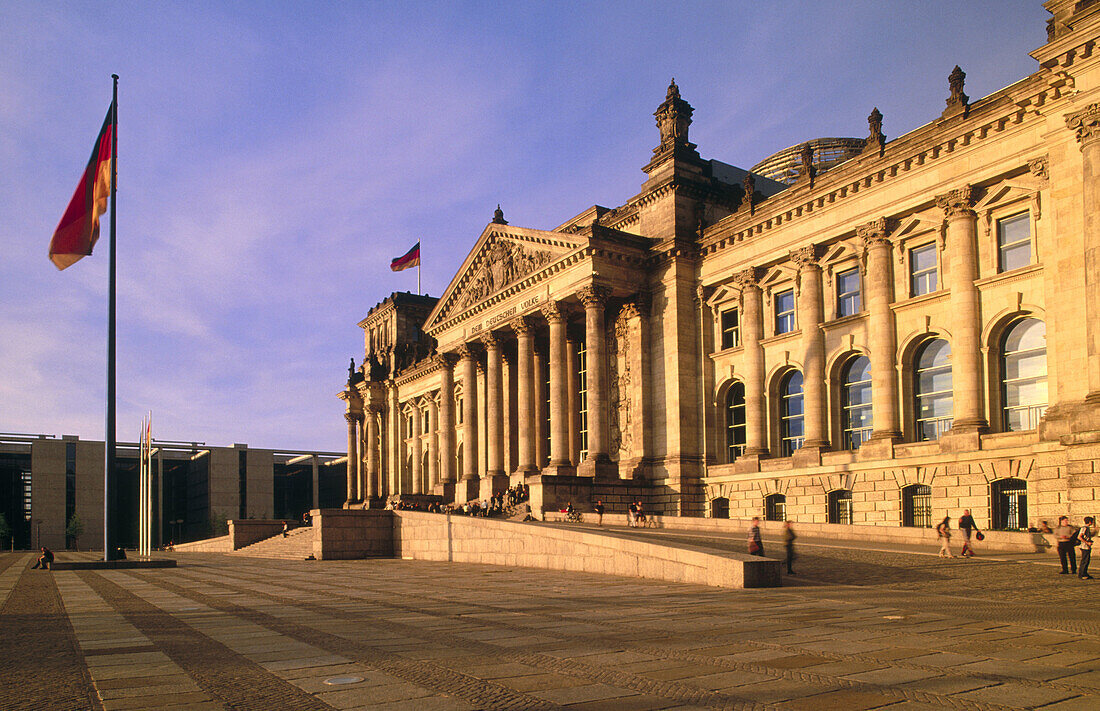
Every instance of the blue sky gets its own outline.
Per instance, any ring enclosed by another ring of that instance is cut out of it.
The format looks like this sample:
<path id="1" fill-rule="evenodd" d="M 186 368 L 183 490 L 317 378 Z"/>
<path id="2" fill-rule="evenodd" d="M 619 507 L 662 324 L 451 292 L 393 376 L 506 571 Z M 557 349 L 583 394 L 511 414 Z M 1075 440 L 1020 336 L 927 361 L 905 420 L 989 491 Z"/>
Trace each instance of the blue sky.
<path id="1" fill-rule="evenodd" d="M 818 136 L 866 136 L 866 115 L 877 105 L 890 139 L 938 118 L 948 94 L 947 76 L 957 62 L 967 73 L 966 91 L 974 101 L 1038 69 L 1027 53 L 1044 43 L 1046 14 L 1038 0 L 726 2 L 82 2 L 0 4 L 0 432 L 68 434 L 103 439 L 107 246 L 61 273 L 46 258 L 49 239 L 81 173 L 110 100 L 110 74 L 120 74 L 118 240 L 118 423 L 120 440 L 134 438 L 144 411 L 154 411 L 156 437 L 260 447 L 341 450 L 346 436 L 339 399 L 349 357 L 362 355 L 361 317 L 392 290 L 415 290 L 415 271 L 392 274 L 388 262 L 422 240 L 424 291 L 439 295 L 500 203 L 512 224 L 549 230 L 593 204 L 617 206 L 638 191 L 658 136 L 652 116 L 672 76 L 696 111 L 690 135 L 703 155 L 747 168 L 781 148 Z"/>

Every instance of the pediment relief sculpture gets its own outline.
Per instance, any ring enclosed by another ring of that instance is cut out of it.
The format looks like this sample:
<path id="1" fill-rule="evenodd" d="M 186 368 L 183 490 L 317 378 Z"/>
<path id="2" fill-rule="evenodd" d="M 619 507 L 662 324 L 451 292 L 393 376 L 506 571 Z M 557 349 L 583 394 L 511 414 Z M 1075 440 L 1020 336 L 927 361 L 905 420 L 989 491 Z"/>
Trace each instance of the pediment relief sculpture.
<path id="1" fill-rule="evenodd" d="M 497 239 L 492 242 L 483 253 L 465 286 L 462 293 L 456 301 L 458 309 L 463 309 L 485 298 L 549 264 L 555 257 L 554 253 L 544 250 L 536 250 L 508 240 Z"/>

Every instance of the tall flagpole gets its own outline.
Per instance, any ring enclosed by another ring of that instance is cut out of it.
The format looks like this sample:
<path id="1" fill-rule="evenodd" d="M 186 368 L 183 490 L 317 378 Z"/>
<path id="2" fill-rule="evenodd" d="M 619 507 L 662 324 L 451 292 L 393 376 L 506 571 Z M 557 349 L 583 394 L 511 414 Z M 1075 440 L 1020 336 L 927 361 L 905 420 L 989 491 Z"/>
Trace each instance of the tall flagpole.
<path id="1" fill-rule="evenodd" d="M 115 382 L 116 262 L 116 195 L 117 183 L 118 75 L 112 74 L 113 86 L 111 147 L 111 195 L 109 264 L 107 375 L 107 394 L 104 481 L 104 560 L 111 561 L 117 558 L 114 524 L 116 489 L 115 463 L 116 447 L 115 408 Z"/>
<path id="2" fill-rule="evenodd" d="M 418 242 L 420 246 L 418 258 L 417 269 L 418 279 L 417 294 L 420 295 L 421 293 L 421 266 L 423 250 L 422 247 L 422 243 Z"/>

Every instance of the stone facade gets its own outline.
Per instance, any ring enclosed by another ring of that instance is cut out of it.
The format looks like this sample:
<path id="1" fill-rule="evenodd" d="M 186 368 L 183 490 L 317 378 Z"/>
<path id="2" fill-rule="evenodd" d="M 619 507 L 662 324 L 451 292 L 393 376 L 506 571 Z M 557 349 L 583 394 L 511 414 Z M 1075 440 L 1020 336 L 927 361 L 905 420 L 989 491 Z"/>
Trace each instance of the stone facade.
<path id="1" fill-rule="evenodd" d="M 798 149 L 800 165 L 784 184 L 701 156 L 687 137 L 694 113 L 673 81 L 655 114 L 660 141 L 645 167 L 641 192 L 617 208 L 592 207 L 551 231 L 510 226 L 499 209 L 418 330 L 386 345 L 420 357 L 380 368 L 369 334 L 365 366 L 353 371 L 343 392 L 348 424 L 348 507 L 374 507 L 393 495 L 434 494 L 449 502 L 484 498 L 519 480 L 528 483 L 538 508 L 549 510 L 568 500 L 591 503 L 608 493 L 616 510 L 627 490 L 664 515 L 783 518 L 804 522 L 923 526 L 969 507 L 982 527 L 1022 529 L 1046 520 L 1094 513 L 1100 480 L 1100 108 L 1100 5 L 1050 0 L 1050 41 L 1032 53 L 1039 70 L 1005 89 L 973 103 L 964 91 L 965 73 L 957 66 L 945 80 L 946 108 L 929 107 L 930 124 L 888 142 L 879 110 L 871 111 L 864 147 L 843 161 L 815 161 L 813 140 Z M 393 295 L 360 324 L 369 333 L 389 330 L 427 310 L 425 297 Z"/>

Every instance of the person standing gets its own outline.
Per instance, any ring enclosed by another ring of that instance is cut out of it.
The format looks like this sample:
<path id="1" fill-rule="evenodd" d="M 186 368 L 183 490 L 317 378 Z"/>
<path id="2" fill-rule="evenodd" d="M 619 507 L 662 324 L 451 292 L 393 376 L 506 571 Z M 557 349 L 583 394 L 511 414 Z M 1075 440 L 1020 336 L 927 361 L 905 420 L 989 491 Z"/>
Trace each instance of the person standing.
<path id="1" fill-rule="evenodd" d="M 979 533 L 978 529 L 969 509 L 965 509 L 963 514 L 958 521 L 958 527 L 963 536 L 963 545 L 961 553 L 961 557 L 972 557 L 974 554 L 971 544 L 972 534 Z"/>
<path id="2" fill-rule="evenodd" d="M 1077 574 L 1077 566 L 1075 546 L 1075 541 L 1077 530 L 1070 524 L 1067 516 L 1059 516 L 1058 525 L 1054 530 L 1061 567 L 1060 574 Z"/>
<path id="3" fill-rule="evenodd" d="M 602 521 L 604 513 L 605 508 L 601 500 L 597 500 L 594 510 L 598 517 L 597 522 L 597 526 L 602 526 Z"/>
<path id="4" fill-rule="evenodd" d="M 937 533 L 940 540 L 940 547 L 939 556 L 946 558 L 954 558 L 950 548 L 950 528 L 949 524 L 950 520 L 950 516 L 946 516 L 936 528 Z"/>
<path id="5" fill-rule="evenodd" d="M 748 538 L 748 551 L 750 555 L 764 556 L 764 551 L 759 524 L 759 517 L 753 517 Z"/>
<path id="6" fill-rule="evenodd" d="M 794 543 L 796 535 L 789 520 L 785 522 L 784 538 L 786 557 L 787 574 L 794 575 L 792 567 L 795 556 L 794 549 Z"/>
<path id="7" fill-rule="evenodd" d="M 628 507 L 628 527 L 635 527 L 636 521 L 637 508 L 635 503 L 631 502 Z"/>
<path id="8" fill-rule="evenodd" d="M 1079 573 L 1079 578 L 1083 580 L 1092 579 L 1092 576 L 1088 574 L 1088 569 L 1091 557 L 1091 549 L 1095 535 L 1094 522 L 1094 517 L 1084 517 L 1084 524 L 1078 532 L 1078 539 L 1080 543 L 1081 549 L 1080 561 L 1078 569 Z"/>

